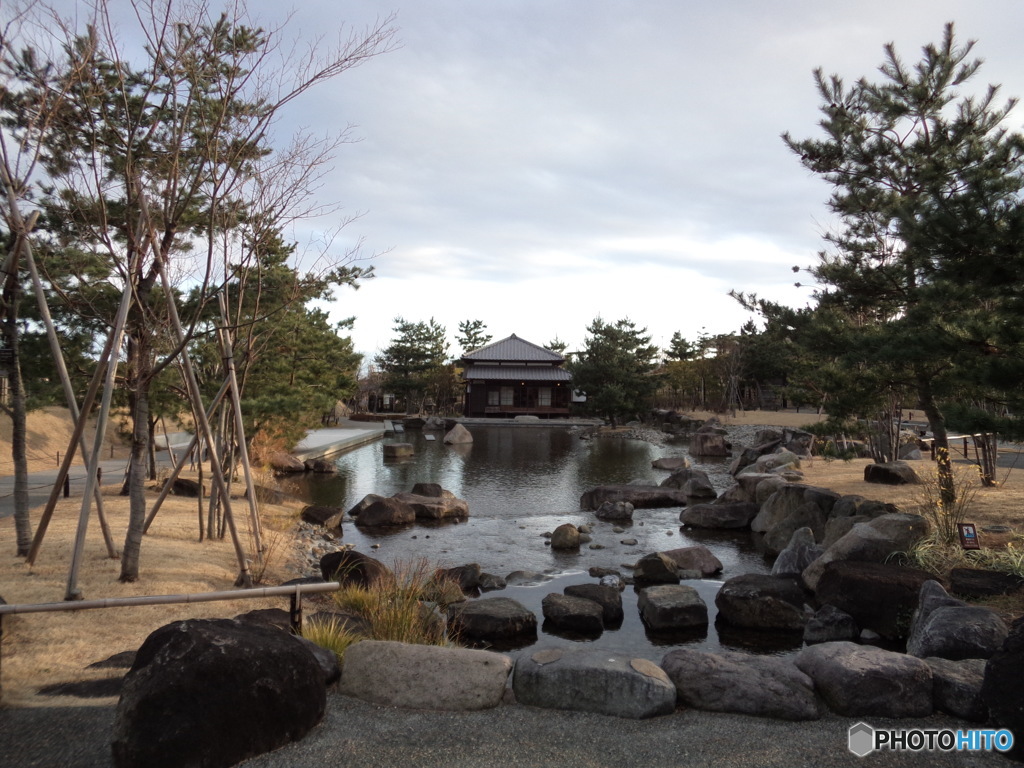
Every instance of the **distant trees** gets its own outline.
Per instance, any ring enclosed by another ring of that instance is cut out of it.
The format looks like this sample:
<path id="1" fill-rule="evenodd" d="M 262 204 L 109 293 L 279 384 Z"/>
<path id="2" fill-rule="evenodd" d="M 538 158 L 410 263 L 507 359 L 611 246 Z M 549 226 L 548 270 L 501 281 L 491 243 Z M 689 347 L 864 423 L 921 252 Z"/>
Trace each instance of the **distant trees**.
<path id="1" fill-rule="evenodd" d="M 428 321 L 410 322 L 400 316 L 395 318 L 394 337 L 390 345 L 375 357 L 375 362 L 383 377 L 383 386 L 403 401 L 407 414 L 421 411 L 428 396 L 446 391 L 453 374 L 453 367 L 448 358 L 448 344 L 446 338 L 446 329 L 432 318 Z"/>
<path id="2" fill-rule="evenodd" d="M 455 337 L 464 354 L 472 352 L 488 344 L 492 338 L 491 334 L 486 333 L 486 326 L 483 321 L 478 320 L 466 320 L 459 323 L 459 334 Z"/>
<path id="3" fill-rule="evenodd" d="M 587 400 L 583 407 L 584 411 L 606 417 L 614 426 L 620 418 L 640 415 L 650 404 L 650 399 L 657 388 L 655 370 L 658 351 L 644 329 L 637 329 L 632 321 L 625 319 L 610 324 L 597 317 L 587 328 L 589 334 L 576 358 L 567 365 L 573 377 L 573 388 L 586 394 Z"/>

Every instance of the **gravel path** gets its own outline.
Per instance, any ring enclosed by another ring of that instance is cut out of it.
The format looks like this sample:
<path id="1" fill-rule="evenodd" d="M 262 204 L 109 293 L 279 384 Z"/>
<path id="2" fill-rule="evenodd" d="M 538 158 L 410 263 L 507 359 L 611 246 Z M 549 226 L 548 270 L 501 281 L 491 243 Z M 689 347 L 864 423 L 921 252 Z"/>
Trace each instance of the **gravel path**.
<path id="1" fill-rule="evenodd" d="M 794 723 L 771 719 L 690 711 L 640 722 L 586 713 L 553 711 L 515 705 L 474 713 L 444 713 L 381 708 L 331 693 L 324 721 L 301 741 L 243 763 L 248 768 L 293 768 L 350 765 L 380 768 L 524 768 L 530 766 L 589 768 L 708 766 L 715 768 L 835 768 L 841 766 L 922 766 L 976 768 L 1014 765 L 1000 755 L 951 753 L 876 753 L 863 760 L 847 752 L 847 730 L 856 720 L 831 716 L 818 721 Z M 111 765 L 108 742 L 113 715 L 113 707 L 0 709 L 0 760 L 5 768 L 26 768 L 30 766 L 89 768 Z M 893 726 L 912 728 L 961 728 L 963 722 L 937 716 L 920 720 L 888 721 Z M 870 724 L 883 728 L 887 721 L 870 718 Z"/>

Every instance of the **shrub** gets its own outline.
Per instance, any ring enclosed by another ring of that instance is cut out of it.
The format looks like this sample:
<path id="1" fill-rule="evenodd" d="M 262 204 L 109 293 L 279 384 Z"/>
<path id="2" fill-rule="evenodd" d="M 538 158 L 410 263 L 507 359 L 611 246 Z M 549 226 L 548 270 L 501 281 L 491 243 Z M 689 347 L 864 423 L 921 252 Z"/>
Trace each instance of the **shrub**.
<path id="1" fill-rule="evenodd" d="M 344 654 L 348 647 L 361 639 L 358 635 L 349 630 L 345 622 L 337 617 L 332 617 L 328 619 L 312 619 L 304 623 L 302 636 L 319 646 L 333 652 L 337 657 L 340 664 L 343 660 Z"/>
<path id="2" fill-rule="evenodd" d="M 939 544 L 950 545 L 958 543 L 959 535 L 957 525 L 963 522 L 980 486 L 980 476 L 979 469 L 975 464 L 969 467 L 957 466 L 953 469 L 952 479 L 954 500 L 951 504 L 944 501 L 939 479 L 937 474 L 927 473 L 917 487 L 916 500 L 922 515 L 932 524 L 934 537 Z"/>

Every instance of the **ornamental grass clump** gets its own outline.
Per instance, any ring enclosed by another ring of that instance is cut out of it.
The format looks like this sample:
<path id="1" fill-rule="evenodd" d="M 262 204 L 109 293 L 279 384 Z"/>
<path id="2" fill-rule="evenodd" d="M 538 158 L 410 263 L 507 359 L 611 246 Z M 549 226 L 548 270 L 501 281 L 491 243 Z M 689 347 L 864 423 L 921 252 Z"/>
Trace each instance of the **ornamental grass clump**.
<path id="1" fill-rule="evenodd" d="M 390 573 L 378 579 L 370 586 L 347 584 L 334 595 L 339 606 L 362 617 L 369 627 L 368 638 L 416 644 L 449 645 L 445 619 L 434 607 L 446 608 L 446 603 L 437 598 L 452 591 L 436 573 L 435 569 L 425 558 L 408 562 L 398 562 Z"/>
<path id="2" fill-rule="evenodd" d="M 316 618 L 305 622 L 301 633 L 303 637 L 321 647 L 334 653 L 338 659 L 339 663 L 343 662 L 344 654 L 348 647 L 362 639 L 359 635 L 349 630 L 345 621 L 337 617 L 332 617 L 327 619 Z"/>
<path id="3" fill-rule="evenodd" d="M 959 541 L 958 524 L 963 523 L 981 484 L 980 468 L 973 464 L 970 467 L 955 466 L 950 477 L 944 478 L 937 474 L 926 473 L 918 487 L 917 501 L 921 515 L 931 522 L 934 539 L 937 544 L 950 547 Z M 943 480 L 949 483 L 950 487 L 943 487 Z M 947 453 L 949 449 L 938 449 Z M 943 457 L 937 457 L 940 461 Z"/>

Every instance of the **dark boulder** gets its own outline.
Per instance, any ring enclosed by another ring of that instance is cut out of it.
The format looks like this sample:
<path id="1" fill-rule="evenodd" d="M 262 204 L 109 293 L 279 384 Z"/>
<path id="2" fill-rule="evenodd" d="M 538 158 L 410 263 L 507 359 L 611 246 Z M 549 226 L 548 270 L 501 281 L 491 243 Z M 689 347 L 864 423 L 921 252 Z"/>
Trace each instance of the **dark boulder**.
<path id="1" fill-rule="evenodd" d="M 864 482 L 892 485 L 921 483 L 920 479 L 910 465 L 903 461 L 893 461 L 884 463 L 869 464 L 865 466 L 864 475 Z"/>
<path id="2" fill-rule="evenodd" d="M 967 598 L 975 598 L 1007 594 L 1019 591 L 1024 584 L 1024 579 L 1016 575 L 1005 573 L 979 569 L 961 568 L 953 568 L 950 573 L 950 593 Z"/>
<path id="3" fill-rule="evenodd" d="M 746 574 L 727 580 L 716 595 L 715 603 L 719 610 L 718 619 L 734 626 L 752 629 L 803 632 L 808 617 L 803 609 L 807 596 L 796 577 L 753 574 Z"/>
<path id="4" fill-rule="evenodd" d="M 748 502 L 732 502 L 730 503 L 712 503 L 692 505 L 680 513 L 680 521 L 688 525 L 701 528 L 742 529 L 749 527 L 751 520 L 758 514 L 758 505 Z"/>
<path id="5" fill-rule="evenodd" d="M 436 483 L 416 483 L 411 490 L 412 494 L 421 496 L 439 498 L 443 496 L 445 492 L 441 485 Z"/>
<path id="6" fill-rule="evenodd" d="M 354 550 L 344 550 L 326 554 L 320 561 L 321 572 L 325 581 L 336 581 L 344 585 L 353 584 L 363 587 L 372 587 L 381 581 L 391 578 L 391 572 L 384 564 L 377 560 Z"/>
<path id="7" fill-rule="evenodd" d="M 191 620 L 173 623 L 154 631 L 140 648 L 132 668 L 126 676 L 114 718 L 112 746 L 115 767 L 144 766 L 151 768 L 186 766 L 229 766 L 300 739 L 322 719 L 327 704 L 323 673 L 313 655 L 298 639 L 276 629 L 227 620 Z"/>
<path id="8" fill-rule="evenodd" d="M 171 484 L 170 493 L 177 496 L 196 498 L 206 495 L 206 488 L 195 480 L 178 477 L 172 483 L 169 479 L 167 483 Z"/>
<path id="9" fill-rule="evenodd" d="M 835 561 L 826 566 L 817 584 L 816 595 L 820 604 L 830 604 L 851 615 L 861 628 L 870 629 L 884 637 L 892 639 L 905 638 L 908 634 L 912 618 L 918 604 L 918 596 L 922 585 L 933 577 L 925 571 L 888 564 L 852 561 Z"/>
<path id="10" fill-rule="evenodd" d="M 528 645 L 536 641 L 537 633 L 537 620 L 535 614 L 513 599 L 500 597 L 474 600 L 450 606 L 448 612 L 450 630 L 454 637 L 471 645 L 482 645 L 495 648 L 510 648 Z"/>
<path id="11" fill-rule="evenodd" d="M 593 510 L 599 509 L 605 502 L 617 502 L 622 501 L 631 503 L 634 508 L 655 508 L 675 506 L 684 506 L 687 502 L 688 497 L 681 490 L 666 487 L 656 486 L 622 485 L 598 486 L 586 492 L 580 498 L 580 509 Z"/>
<path id="12" fill-rule="evenodd" d="M 302 521 L 317 525 L 323 526 L 334 531 L 340 531 L 342 526 L 342 520 L 344 516 L 344 512 L 341 508 L 330 506 L 321 506 L 311 505 L 303 508 L 300 516 Z"/>
<path id="13" fill-rule="evenodd" d="M 545 620 L 555 629 L 595 638 L 602 633 L 604 626 L 602 605 L 585 598 L 551 592 L 542 599 L 542 610 Z"/>
<path id="14" fill-rule="evenodd" d="M 981 695 L 993 721 L 1001 727 L 1008 729 L 1015 735 L 1014 747 L 1006 755 L 1018 761 L 1024 762 L 1024 698 L 1021 694 L 1024 689 L 1024 618 L 1018 618 L 1013 624 L 1007 638 L 1000 649 L 987 661 Z"/>
<path id="15" fill-rule="evenodd" d="M 412 524 L 416 521 L 417 514 L 413 507 L 395 498 L 383 498 L 372 503 L 363 509 L 355 520 L 358 527 L 392 527 Z"/>
<path id="16" fill-rule="evenodd" d="M 602 608 L 602 619 L 605 628 L 616 628 L 621 625 L 624 617 L 621 593 L 617 587 L 600 584 L 582 584 L 565 587 L 564 594 L 569 596 L 586 599 L 599 604 Z"/>

